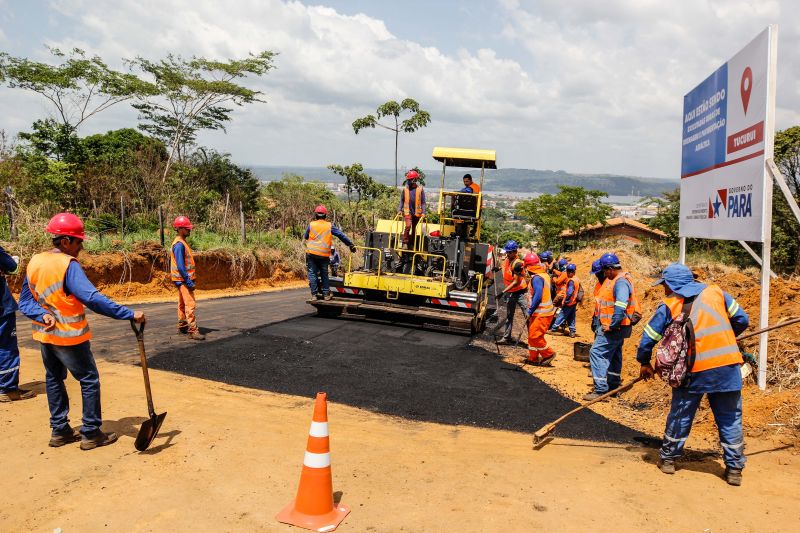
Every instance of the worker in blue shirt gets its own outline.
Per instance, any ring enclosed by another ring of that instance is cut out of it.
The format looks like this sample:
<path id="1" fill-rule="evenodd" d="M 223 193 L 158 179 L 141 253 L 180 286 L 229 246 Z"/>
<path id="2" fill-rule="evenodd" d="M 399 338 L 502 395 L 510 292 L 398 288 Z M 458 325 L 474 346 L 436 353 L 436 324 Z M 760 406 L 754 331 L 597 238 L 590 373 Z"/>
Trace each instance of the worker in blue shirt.
<path id="1" fill-rule="evenodd" d="M 565 271 L 567 275 L 567 280 L 562 299 L 563 303 L 560 311 L 549 331 L 554 332 L 561 328 L 569 327 L 569 336 L 572 338 L 576 337 L 576 310 L 578 293 L 580 288 L 580 282 L 575 277 L 577 266 L 573 263 L 568 263 L 565 267 Z"/>
<path id="2" fill-rule="evenodd" d="M 177 315 L 178 319 L 177 328 L 180 333 L 187 334 L 188 338 L 197 341 L 202 341 L 206 339 L 206 335 L 200 332 L 196 319 L 196 300 L 195 296 L 196 276 L 196 265 L 192 250 L 187 240 L 191 233 L 193 226 L 189 218 L 182 215 L 175 218 L 173 225 L 176 231 L 176 236 L 170 248 L 171 280 L 178 291 L 178 300 Z"/>
<path id="3" fill-rule="evenodd" d="M 76 259 L 83 246 L 85 236 L 83 222 L 74 214 L 62 213 L 53 217 L 45 230 L 52 235 L 53 249 L 33 256 L 27 266 L 26 276 L 21 289 L 19 307 L 23 314 L 32 320 L 33 339 L 39 342 L 46 375 L 46 385 L 52 434 L 49 445 L 56 448 L 80 439 L 82 451 L 115 443 L 118 437 L 115 433 L 105 433 L 100 429 L 102 424 L 99 375 L 90 346 L 91 334 L 85 312 L 84 306 L 102 315 L 121 320 L 133 320 L 139 323 L 145 322 L 145 314 L 117 304 L 100 293 L 88 279 Z M 64 381 L 69 371 L 80 384 L 83 402 L 83 424 L 78 436 L 68 423 L 69 401 Z"/>
<path id="4" fill-rule="evenodd" d="M 338 277 L 338 271 L 341 262 L 341 258 L 339 253 L 335 246 L 331 246 L 330 267 L 330 271 L 331 277 Z"/>
<path id="5" fill-rule="evenodd" d="M 689 317 L 694 330 L 692 351 L 694 357 L 687 384 L 672 389 L 672 400 L 661 448 L 659 467 L 665 474 L 675 474 L 675 460 L 681 456 L 697 409 L 704 395 L 708 396 L 709 403 L 719 430 L 720 441 L 726 466 L 725 479 L 731 485 L 741 485 L 741 471 L 745 464 L 741 397 L 742 379 L 740 369 L 743 360 L 735 339 L 749 326 L 749 317 L 732 296 L 716 286 L 697 282 L 688 266 L 675 263 L 665 268 L 661 277 L 654 285 L 663 285 L 666 296 L 644 329 L 637 352 L 637 360 L 641 366 L 640 375 L 646 379 L 653 377 L 654 370 L 651 364 L 652 350 L 663 337 L 668 326 L 690 305 Z"/>
<path id="6" fill-rule="evenodd" d="M 330 261 L 332 246 L 332 237 L 335 236 L 350 248 L 351 253 L 355 253 L 356 247 L 340 229 L 326 220 L 327 214 L 327 208 L 321 204 L 314 209 L 315 219 L 310 222 L 305 231 L 303 239 L 306 246 L 306 253 L 307 273 L 312 299 L 320 299 L 329 300 L 333 297 L 330 292 L 330 288 L 328 272 L 330 267 Z"/>
<path id="7" fill-rule="evenodd" d="M 19 270 L 18 260 L 8 254 L 1 246 L 0 248 L 0 299 L 0 402 L 12 402 L 31 398 L 36 395 L 31 391 L 19 389 L 19 377 L 20 361 L 16 329 L 16 316 L 15 311 L 19 308 L 10 291 L 5 276 L 17 274 Z"/>

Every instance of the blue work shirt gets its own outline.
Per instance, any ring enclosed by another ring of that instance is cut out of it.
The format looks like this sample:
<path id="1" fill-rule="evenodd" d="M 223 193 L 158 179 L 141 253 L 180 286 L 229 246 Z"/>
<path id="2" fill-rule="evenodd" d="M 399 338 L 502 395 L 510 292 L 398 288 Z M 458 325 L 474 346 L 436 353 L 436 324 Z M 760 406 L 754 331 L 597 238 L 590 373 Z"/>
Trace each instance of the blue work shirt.
<path id="1" fill-rule="evenodd" d="M 354 246 L 351 240 L 336 226 L 332 224 L 331 230 L 331 234 L 335 236 L 345 244 L 345 245 L 349 247 Z M 306 229 L 303 237 L 303 241 L 308 240 L 310 232 L 310 224 Z"/>
<path id="2" fill-rule="evenodd" d="M 629 281 L 620 274 L 612 281 L 614 281 L 613 293 L 615 302 L 613 315 L 610 326 L 610 330 L 617 330 L 623 327 L 621 324 L 626 317 L 626 310 L 632 297 L 633 289 Z"/>
<path id="3" fill-rule="evenodd" d="M 15 312 L 19 308 L 10 291 L 5 276 L 0 276 L 0 309 L 0 317 L 4 317 Z M 19 266 L 9 254 L 0 246 L 0 270 L 3 274 L 12 275 L 18 273 Z"/>
<path id="4" fill-rule="evenodd" d="M 688 388 L 689 393 L 727 392 L 741 390 L 742 383 L 739 363 L 692 373 Z M 656 310 L 654 315 L 645 327 L 637 352 L 637 361 L 641 364 L 649 364 L 652 357 L 652 350 L 663 337 L 665 330 L 673 322 L 670 309 L 662 302 Z M 730 323 L 736 337 L 749 327 L 749 318 L 747 314 L 738 304 L 732 296 L 727 293 L 723 292 Z"/>
<path id="5" fill-rule="evenodd" d="M 414 215 L 416 208 L 416 189 L 409 189 L 409 204 L 408 208 L 410 213 Z M 400 200 L 399 204 L 398 211 L 402 212 L 403 211 L 405 196 L 405 190 L 401 190 L 400 195 Z M 426 204 L 425 193 L 424 189 L 422 189 L 420 194 L 420 198 L 422 205 L 422 212 L 424 213 Z M 421 187 L 418 184 L 417 187 Z"/>
<path id="6" fill-rule="evenodd" d="M 543 296 L 544 280 L 541 276 L 535 275 L 531 278 L 532 295 L 530 305 L 528 311 L 528 316 L 532 315 L 540 304 Z"/>
<path id="7" fill-rule="evenodd" d="M 572 279 L 568 279 L 567 287 L 566 292 L 565 301 L 568 301 L 572 296 L 574 292 L 574 286 L 575 288 L 574 282 Z M 571 307 L 578 304 L 577 303 L 577 302 L 571 306 L 567 306 L 567 307 Z"/>
<path id="8" fill-rule="evenodd" d="M 195 283 L 189 277 L 189 275 L 186 269 L 185 260 L 185 245 L 181 242 L 177 242 L 172 246 L 172 251 L 175 258 L 175 265 L 177 269 L 184 281 L 174 281 L 175 286 L 179 286 L 185 283 L 188 289 L 192 289 L 195 287 Z"/>
<path id="9" fill-rule="evenodd" d="M 133 319 L 134 313 L 131 309 L 118 304 L 100 293 L 88 279 L 79 263 L 75 261 L 71 261 L 66 273 L 63 288 L 67 295 L 74 295 L 77 300 L 96 313 L 112 318 L 123 320 Z M 43 322 L 43 316 L 50 313 L 40 305 L 30 290 L 27 275 L 21 288 L 19 307 L 22 313 L 28 318 L 37 322 Z"/>

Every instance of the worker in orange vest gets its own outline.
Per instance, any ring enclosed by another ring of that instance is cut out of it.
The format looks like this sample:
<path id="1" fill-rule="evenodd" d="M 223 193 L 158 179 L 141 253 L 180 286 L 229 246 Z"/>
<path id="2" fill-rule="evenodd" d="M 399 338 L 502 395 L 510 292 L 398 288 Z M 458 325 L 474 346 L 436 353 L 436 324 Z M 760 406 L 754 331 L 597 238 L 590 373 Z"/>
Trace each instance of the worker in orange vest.
<path id="1" fill-rule="evenodd" d="M 524 264 L 531 277 L 529 285 L 530 305 L 526 312 L 528 319 L 528 363 L 539 366 L 551 366 L 556 354 L 547 344 L 545 334 L 550 327 L 555 313 L 555 308 L 552 301 L 551 280 L 540 260 L 538 255 L 534 253 L 528 253 L 524 259 Z"/>
<path id="2" fill-rule="evenodd" d="M 9 254 L 0 246 L 0 403 L 19 401 L 36 397 L 33 391 L 19 388 L 19 379 L 20 359 L 18 345 L 16 322 L 16 312 L 18 306 L 10 290 L 5 276 L 19 274 L 19 258 Z"/>
<path id="3" fill-rule="evenodd" d="M 590 274 L 596 276 L 596 281 L 593 292 L 594 302 L 594 307 L 591 325 L 593 334 L 599 326 L 599 300 L 598 296 L 603 283 L 605 280 L 605 275 L 599 259 L 592 262 Z"/>
<path id="4" fill-rule="evenodd" d="M 504 325 L 504 333 L 498 344 L 511 344 L 514 318 L 517 306 L 525 313 L 526 305 L 522 297 L 526 294 L 528 284 L 523 262 L 518 256 L 518 243 L 513 240 L 508 240 L 503 247 L 507 257 L 502 262 L 502 268 L 504 288 L 501 295 L 506 301 L 506 319 Z"/>
<path id="5" fill-rule="evenodd" d="M 688 383 L 672 389 L 672 400 L 661 448 L 659 468 L 666 474 L 675 473 L 675 462 L 681 455 L 697 409 L 704 395 L 706 395 L 717 425 L 726 468 L 725 479 L 730 485 L 740 485 L 745 464 L 743 433 L 740 365 L 744 362 L 735 338 L 749 326 L 749 317 L 732 296 L 717 286 L 697 282 L 688 266 L 674 263 L 665 268 L 661 277 L 654 285 L 663 285 L 665 297 L 644 329 L 637 353 L 637 359 L 641 366 L 640 375 L 646 379 L 653 378 L 654 372 L 651 362 L 652 350 L 663 337 L 668 326 L 683 312 L 687 312 L 694 330 L 692 352 L 694 358 Z"/>
<path id="6" fill-rule="evenodd" d="M 582 397 L 588 402 L 621 385 L 622 353 L 624 341 L 632 335 L 632 328 L 641 318 L 641 310 L 633 280 L 628 272 L 623 272 L 619 259 L 615 254 L 607 253 L 600 257 L 600 263 L 605 275 L 605 280 L 598 293 L 598 327 L 595 331 L 596 336 L 590 352 L 590 362 L 595 390 Z"/>
<path id="7" fill-rule="evenodd" d="M 476 194 L 479 194 L 481 191 L 480 185 L 474 182 L 472 178 L 471 174 L 468 173 L 463 176 L 463 180 L 464 188 L 460 192 Z"/>
<path id="8" fill-rule="evenodd" d="M 408 249 L 412 248 L 417 224 L 425 213 L 426 209 L 426 204 L 424 188 L 418 184 L 419 174 L 416 170 L 411 170 L 406 173 L 406 186 L 403 187 L 397 212 L 403 215 L 404 223 L 404 230 L 402 238 L 403 248 Z"/>
<path id="9" fill-rule="evenodd" d="M 569 328 L 569 336 L 572 338 L 576 337 L 576 309 L 581 288 L 580 281 L 575 277 L 577 266 L 572 263 L 568 263 L 565 268 L 566 281 L 559 290 L 557 297 L 562 302 L 561 311 L 553 322 L 550 332 L 554 332 L 561 328 Z"/>
<path id="10" fill-rule="evenodd" d="M 327 208 L 323 205 L 319 205 L 314 209 L 315 219 L 308 226 L 304 234 L 304 240 L 306 244 L 306 254 L 307 272 L 312 298 L 329 300 L 333 297 L 330 292 L 329 277 L 330 260 L 332 248 L 332 236 L 335 236 L 350 248 L 351 253 L 355 253 L 356 247 L 341 230 L 326 220 L 327 214 Z"/>
<path id="11" fill-rule="evenodd" d="M 29 262 L 20 295 L 20 310 L 32 321 L 33 339 L 39 342 L 46 375 L 46 388 L 50 413 L 51 438 L 49 445 L 56 448 L 81 439 L 80 449 L 87 450 L 115 443 L 118 437 L 115 433 L 104 433 L 101 429 L 102 424 L 99 375 L 90 346 L 91 335 L 84 306 L 99 314 L 121 320 L 133 320 L 138 323 L 145 323 L 145 315 L 114 302 L 100 293 L 87 278 L 76 258 L 83 247 L 83 242 L 86 238 L 82 221 L 75 214 L 59 213 L 49 221 L 46 230 L 52 237 L 53 249 L 33 256 Z M 64 382 L 68 371 L 80 383 L 83 402 L 83 423 L 79 435 L 69 426 L 69 400 Z"/>
<path id="12" fill-rule="evenodd" d="M 196 300 L 195 296 L 196 278 L 196 266 L 192 250 L 186 239 L 190 236 L 193 226 L 189 218 L 185 216 L 177 216 L 172 224 L 177 233 L 170 248 L 171 270 L 171 280 L 178 289 L 178 305 L 177 309 L 178 321 L 177 328 L 180 333 L 187 334 L 189 339 L 200 341 L 205 340 L 206 336 L 199 331 L 196 320 Z"/>

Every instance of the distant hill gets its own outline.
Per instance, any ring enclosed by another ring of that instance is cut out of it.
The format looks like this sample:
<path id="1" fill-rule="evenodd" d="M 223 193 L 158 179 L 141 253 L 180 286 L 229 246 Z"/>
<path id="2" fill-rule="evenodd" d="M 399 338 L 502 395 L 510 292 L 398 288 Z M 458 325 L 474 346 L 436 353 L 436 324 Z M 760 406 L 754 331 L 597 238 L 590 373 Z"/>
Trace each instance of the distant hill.
<path id="1" fill-rule="evenodd" d="M 558 191 L 558 185 L 574 185 L 606 192 L 611 196 L 660 196 L 665 192 L 675 189 L 679 184 L 678 180 L 639 177 L 608 174 L 573 174 L 563 171 L 504 168 L 495 170 L 487 170 L 485 177 L 485 190 L 521 192 L 528 193 L 553 193 Z M 323 167 L 301 167 L 251 166 L 250 169 L 263 181 L 271 181 L 279 179 L 285 174 L 297 174 L 310 181 L 341 182 L 342 178 Z M 460 169 L 448 169 L 446 187 L 453 188 L 460 185 L 463 174 L 469 171 L 477 181 L 480 172 Z M 368 174 L 381 183 L 394 184 L 394 169 L 364 169 Z M 428 184 L 432 185 L 439 182 L 441 169 L 425 171 Z"/>

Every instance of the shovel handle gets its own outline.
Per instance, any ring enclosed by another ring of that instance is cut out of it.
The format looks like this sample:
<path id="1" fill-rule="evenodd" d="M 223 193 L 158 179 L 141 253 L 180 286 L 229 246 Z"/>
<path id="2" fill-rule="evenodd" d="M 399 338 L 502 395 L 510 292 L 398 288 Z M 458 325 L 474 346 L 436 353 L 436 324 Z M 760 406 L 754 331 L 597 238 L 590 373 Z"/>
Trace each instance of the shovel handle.
<path id="1" fill-rule="evenodd" d="M 143 375 L 146 393 L 148 409 L 148 412 L 151 417 L 155 417 L 155 411 L 152 398 L 146 354 L 145 350 L 143 334 L 145 323 L 143 322 L 137 326 L 136 322 L 131 318 L 130 323 L 133 330 L 136 335 L 140 355 L 140 359 Z"/>
<path id="2" fill-rule="evenodd" d="M 142 322 L 137 325 L 136 321 L 133 319 L 131 319 L 130 322 L 131 327 L 138 340 L 141 339 L 143 340 L 143 334 L 145 327 L 146 322 Z"/>

